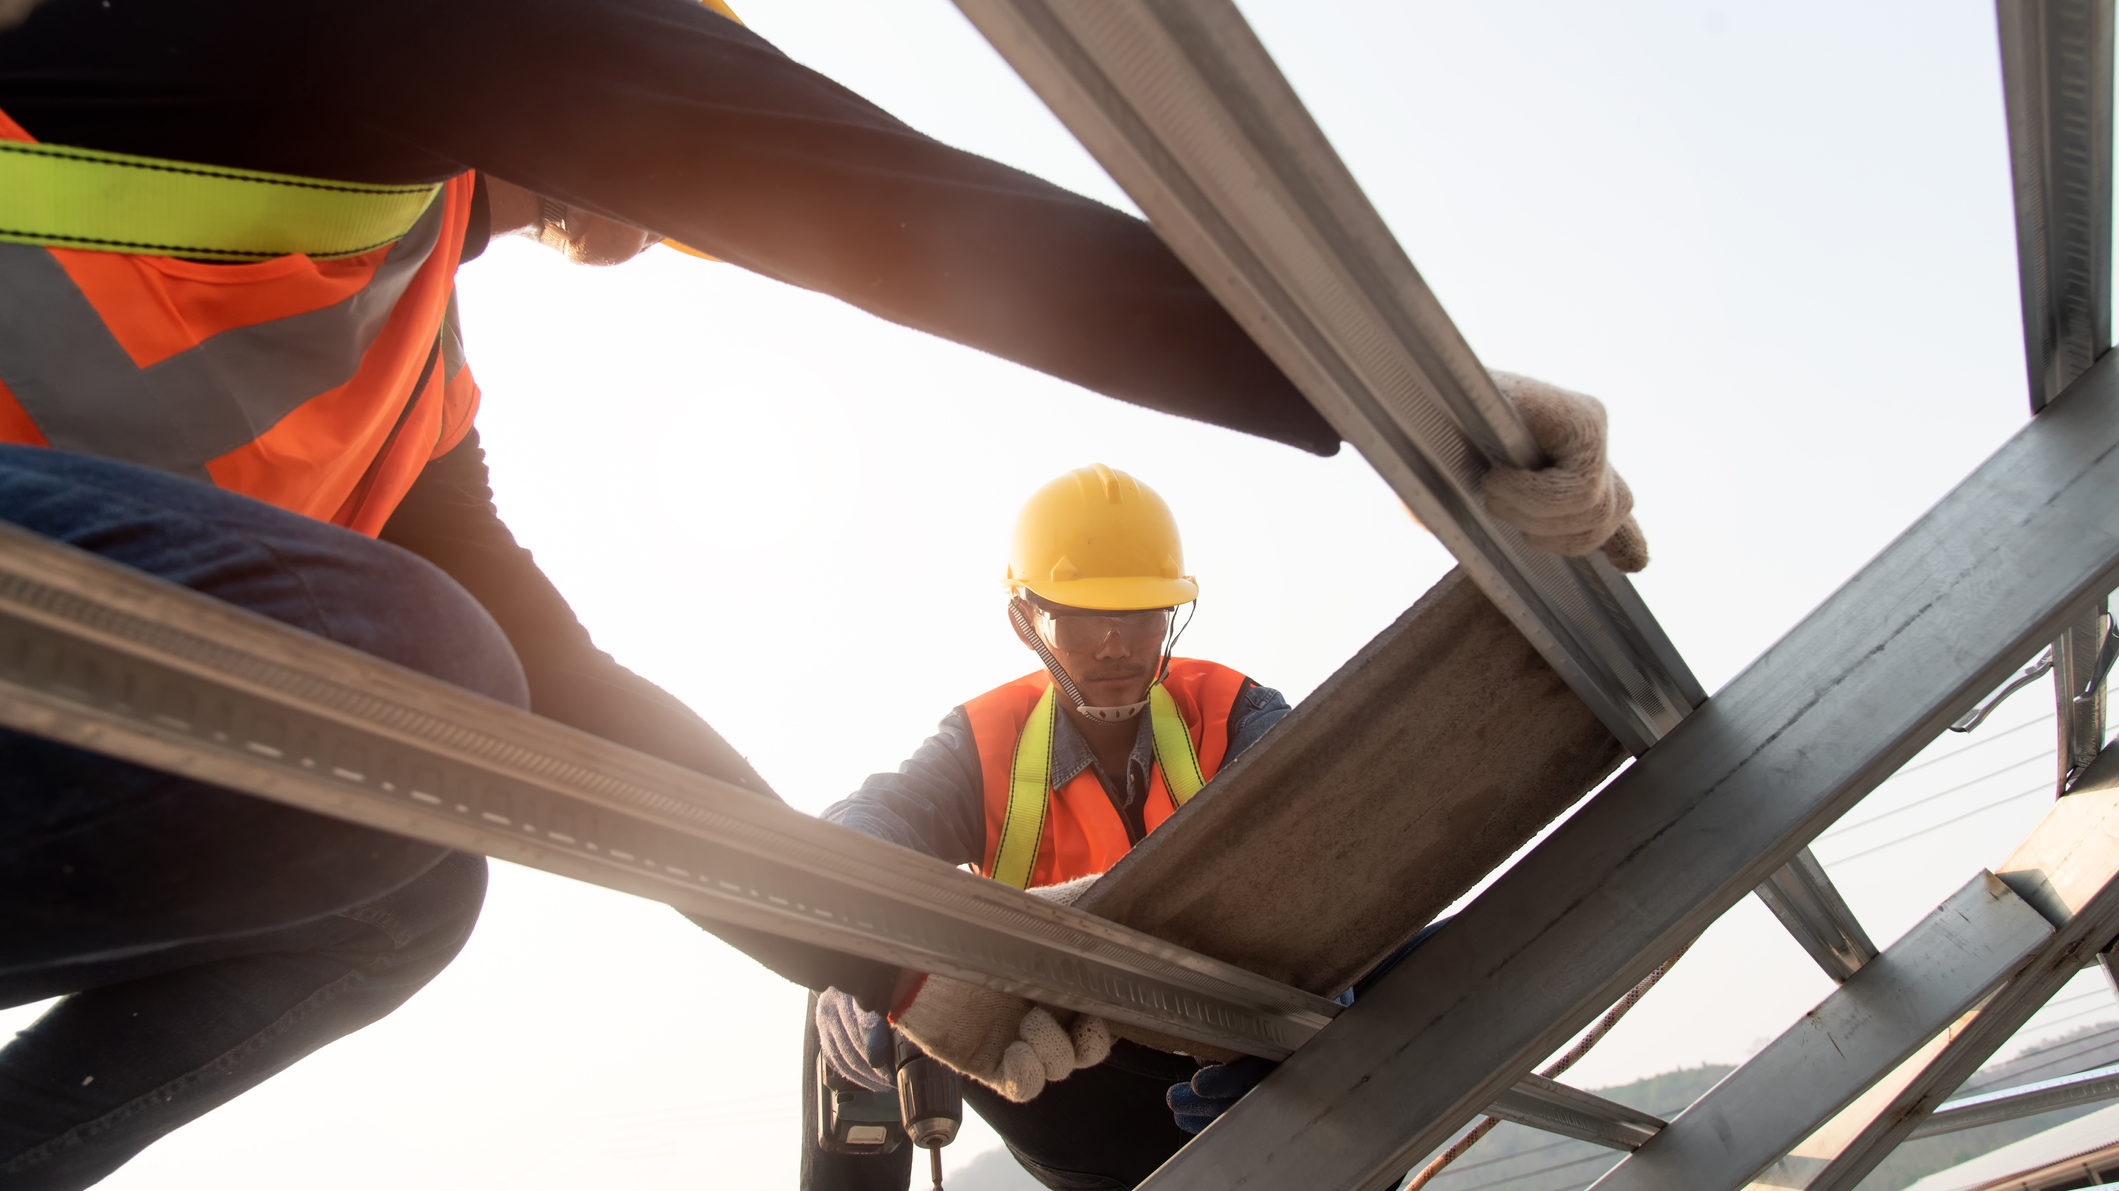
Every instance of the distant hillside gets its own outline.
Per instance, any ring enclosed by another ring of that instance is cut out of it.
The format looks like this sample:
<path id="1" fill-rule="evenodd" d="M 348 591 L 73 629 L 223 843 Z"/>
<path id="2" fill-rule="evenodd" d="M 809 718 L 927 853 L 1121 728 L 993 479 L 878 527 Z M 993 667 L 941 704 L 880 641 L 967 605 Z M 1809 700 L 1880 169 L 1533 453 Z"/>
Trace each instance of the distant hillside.
<path id="1" fill-rule="evenodd" d="M 1520 1126 L 1502 1124 L 1427 1186 L 1430 1191 L 1582 1191 L 1618 1162 L 1620 1155 L 1596 1146 L 1552 1137 Z M 2093 1104 L 1908 1143 L 1901 1147 L 1859 1184 L 1856 1191 L 1898 1191 L 1920 1178 L 2105 1106 Z M 1966 1086 L 1965 1092 L 1995 1090 L 2119 1061 L 2119 1026 L 2093 1026 L 1988 1068 Z M 1667 1118 L 1681 1111 L 1733 1068 L 1705 1066 L 1663 1074 L 1623 1087 L 1597 1089 L 1601 1095 Z"/>
<path id="2" fill-rule="evenodd" d="M 1504 1122 L 1428 1186 L 1428 1191 L 1583 1191 L 1621 1158 L 1614 1151 Z M 2094 1104 L 1914 1142 L 1901 1147 L 1857 1187 L 1856 1191 L 1898 1191 L 1920 1178 L 2105 1106 Z M 1994 1090 L 2119 1061 L 2119 1025 L 2093 1026 L 1985 1070 L 1965 1087 L 1967 1092 Z M 1595 1089 L 1600 1095 L 1666 1118 L 1683 1110 L 1734 1068 L 1710 1065 L 1668 1072 L 1619 1087 Z M 1044 1191 L 1002 1148 L 965 1160 L 945 1150 L 949 1191 Z"/>

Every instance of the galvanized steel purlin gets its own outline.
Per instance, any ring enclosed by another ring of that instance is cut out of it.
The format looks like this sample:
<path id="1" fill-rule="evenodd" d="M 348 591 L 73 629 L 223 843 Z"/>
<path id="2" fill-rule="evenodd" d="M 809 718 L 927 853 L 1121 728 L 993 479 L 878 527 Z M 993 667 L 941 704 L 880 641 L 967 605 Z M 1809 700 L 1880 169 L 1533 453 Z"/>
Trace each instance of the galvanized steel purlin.
<path id="1" fill-rule="evenodd" d="M 1285 1057 L 1339 1012 L 1337 1004 L 1068 908 L 1055 906 L 697 774 L 646 757 L 44 540 L 0 526 L 0 724 L 408 836 L 501 857 L 666 902 L 683 910 L 910 967 L 978 981 L 1047 1002 L 1270 1058 Z"/>
<path id="2" fill-rule="evenodd" d="M 1538 1075 L 1529 1075 L 1486 1108 L 1493 1117 L 1618 1150 L 1635 1151 L 1668 1124 L 1653 1115 Z"/>
<path id="3" fill-rule="evenodd" d="M 1910 1131 L 1909 1139 L 1933 1136 L 2029 1116 L 2056 1109 L 2119 1097 L 2119 1063 L 2060 1077 L 1953 1100 L 1939 1106 Z"/>
<path id="4" fill-rule="evenodd" d="M 2029 399 L 2034 414 L 2103 355 L 2111 343 L 2112 126 L 2114 9 L 2111 0 L 1998 0 L 1997 7 L 2014 194 Z M 2077 675 L 2093 664 L 2107 626 L 2101 605 L 2069 625 L 2059 636 L 2053 653 L 2059 758 L 2057 784 L 2061 793 L 2102 747 L 2106 711 L 2101 687 L 2084 698 Z"/>
<path id="5" fill-rule="evenodd" d="M 1999 0 L 1997 5 L 2018 234 L 2019 266 L 2031 408 L 2035 414 L 2102 355 L 2111 343 L 2111 297 L 2113 6 L 2110 0 Z"/>
<path id="6" fill-rule="evenodd" d="M 1789 933 L 1834 981 L 1843 983 L 1878 954 L 1876 948 L 1809 848 L 1805 847 L 1791 863 L 1779 870 L 1756 890 L 1758 895 Z"/>
<path id="7" fill-rule="evenodd" d="M 1104 0 L 1092 5 L 1037 0 L 957 0 L 960 7 L 1135 199 L 1167 241 L 1292 379 L 1465 565 L 1479 585 L 1632 752 L 1643 752 L 1700 702 L 1705 694 L 1624 577 L 1597 557 L 1569 560 L 1527 549 L 1513 530 L 1486 516 L 1476 487 L 1490 460 L 1535 461 L 1528 434 L 1233 5 L 1224 0 Z"/>

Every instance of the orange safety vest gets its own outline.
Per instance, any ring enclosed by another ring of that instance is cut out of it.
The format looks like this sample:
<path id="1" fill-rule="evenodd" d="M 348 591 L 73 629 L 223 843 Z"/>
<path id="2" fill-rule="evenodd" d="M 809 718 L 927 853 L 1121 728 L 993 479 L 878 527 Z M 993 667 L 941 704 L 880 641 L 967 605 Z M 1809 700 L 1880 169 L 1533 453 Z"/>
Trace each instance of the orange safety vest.
<path id="1" fill-rule="evenodd" d="M 1132 843 L 1125 823 L 1093 771 L 1086 769 L 1057 789 L 1049 788 L 1027 886 L 1044 886 L 1105 872 L 1130 850 Z M 964 703 L 980 763 L 985 824 L 985 847 L 979 872 L 995 877 L 1010 805 L 1018 743 L 1035 707 L 1051 685 L 1050 675 L 1040 669 Z M 1227 756 L 1231 713 L 1247 680 L 1242 674 L 1212 662 L 1174 657 L 1162 688 L 1169 693 L 1189 737 L 1202 779 L 1211 779 Z M 1150 832 L 1167 820 L 1179 807 L 1159 760 L 1153 771 L 1143 821 Z"/>
<path id="2" fill-rule="evenodd" d="M 307 516 L 376 535 L 427 462 L 456 446 L 471 426 L 480 395 L 464 362 L 454 309 L 453 278 L 471 213 L 473 178 L 468 172 L 449 181 L 410 230 L 391 244 L 343 259 L 317 260 L 298 254 L 240 265 L 141 254 L 0 242 L 0 441 L 65 449 L 191 476 Z M 0 112 L 0 140 L 34 142 L 27 132 Z"/>

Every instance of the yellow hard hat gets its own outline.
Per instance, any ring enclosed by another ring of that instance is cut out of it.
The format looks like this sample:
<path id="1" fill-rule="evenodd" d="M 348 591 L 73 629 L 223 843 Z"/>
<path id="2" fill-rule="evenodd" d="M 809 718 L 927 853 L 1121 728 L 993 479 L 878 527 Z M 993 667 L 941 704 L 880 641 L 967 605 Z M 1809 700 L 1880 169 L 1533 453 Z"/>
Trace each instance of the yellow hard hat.
<path id="1" fill-rule="evenodd" d="M 1184 571 L 1182 548 L 1174 517 L 1160 495 L 1131 476 L 1099 463 L 1067 473 L 1040 488 L 1024 505 L 1013 529 L 1006 581 L 1012 591 L 1025 589 L 1050 602 L 1074 607 L 1107 610 L 1135 610 L 1170 607 L 1197 599 L 1198 586 Z"/>

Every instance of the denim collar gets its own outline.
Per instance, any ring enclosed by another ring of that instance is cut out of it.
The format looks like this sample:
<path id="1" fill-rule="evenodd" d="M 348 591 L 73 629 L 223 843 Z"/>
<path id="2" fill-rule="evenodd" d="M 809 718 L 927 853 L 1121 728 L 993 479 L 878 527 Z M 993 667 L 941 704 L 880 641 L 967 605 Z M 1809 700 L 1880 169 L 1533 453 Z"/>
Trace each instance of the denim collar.
<path id="1" fill-rule="evenodd" d="M 1154 766 L 1154 743 L 1149 712 L 1145 710 L 1136 717 L 1137 731 L 1121 790 L 1111 775 L 1104 773 L 1090 748 L 1071 718 L 1062 712 L 1057 713 L 1051 760 L 1051 784 L 1053 789 L 1061 788 L 1086 770 L 1094 772 L 1107 791 L 1125 807 L 1145 798 Z"/>

